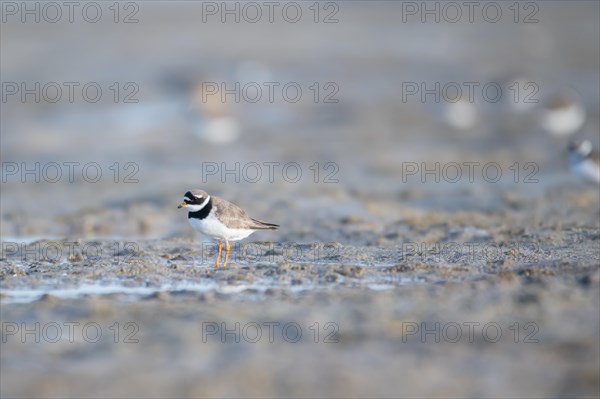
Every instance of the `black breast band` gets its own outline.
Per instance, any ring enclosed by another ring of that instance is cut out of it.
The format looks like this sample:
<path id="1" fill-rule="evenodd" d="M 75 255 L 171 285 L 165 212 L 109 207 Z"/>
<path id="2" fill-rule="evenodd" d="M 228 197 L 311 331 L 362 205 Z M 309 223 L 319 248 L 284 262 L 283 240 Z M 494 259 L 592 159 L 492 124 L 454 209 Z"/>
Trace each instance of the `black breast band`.
<path id="1" fill-rule="evenodd" d="M 189 212 L 188 215 L 188 219 L 195 218 L 195 219 L 199 219 L 201 220 L 206 218 L 209 214 L 212 208 L 212 198 L 210 198 L 208 202 L 203 208 L 198 211 L 194 212 Z"/>

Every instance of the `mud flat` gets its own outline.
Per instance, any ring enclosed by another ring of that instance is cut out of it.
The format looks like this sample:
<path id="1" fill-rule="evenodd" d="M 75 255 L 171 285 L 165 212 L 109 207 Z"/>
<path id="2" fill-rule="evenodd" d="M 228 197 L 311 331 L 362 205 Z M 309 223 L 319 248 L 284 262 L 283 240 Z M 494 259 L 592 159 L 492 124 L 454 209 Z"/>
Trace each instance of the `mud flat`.
<path id="1" fill-rule="evenodd" d="M 17 248 L 5 246 L 2 268 L 2 397 L 52 396 L 57 397 L 117 396 L 192 397 L 241 396 L 263 397 L 318 396 L 357 397 L 450 396 L 535 397 L 595 397 L 599 396 L 600 314 L 599 234 L 594 193 L 585 189 L 580 194 L 592 198 L 566 215 L 541 206 L 542 220 L 535 228 L 525 219 L 519 224 L 518 210 L 503 209 L 492 212 L 404 213 L 405 218 L 378 225 L 350 215 L 325 225 L 313 225 L 316 234 L 336 236 L 338 241 L 310 241 L 293 232 L 282 232 L 285 242 L 251 241 L 235 248 L 229 268 L 211 269 L 215 246 L 187 237 L 131 240 L 62 238 L 58 240 L 35 240 Z M 50 246 L 70 242 L 74 252 L 57 259 L 51 257 Z"/>

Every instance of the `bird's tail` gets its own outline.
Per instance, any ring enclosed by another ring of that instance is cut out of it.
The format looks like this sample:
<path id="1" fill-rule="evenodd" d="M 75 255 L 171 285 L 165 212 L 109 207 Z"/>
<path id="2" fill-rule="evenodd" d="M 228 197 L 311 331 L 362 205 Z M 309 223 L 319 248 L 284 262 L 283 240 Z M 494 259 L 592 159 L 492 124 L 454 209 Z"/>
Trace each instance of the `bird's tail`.
<path id="1" fill-rule="evenodd" d="M 264 230 L 276 230 L 280 227 L 279 225 L 266 222 L 254 219 L 252 219 L 255 224 L 252 228 L 259 230 L 259 229 Z"/>

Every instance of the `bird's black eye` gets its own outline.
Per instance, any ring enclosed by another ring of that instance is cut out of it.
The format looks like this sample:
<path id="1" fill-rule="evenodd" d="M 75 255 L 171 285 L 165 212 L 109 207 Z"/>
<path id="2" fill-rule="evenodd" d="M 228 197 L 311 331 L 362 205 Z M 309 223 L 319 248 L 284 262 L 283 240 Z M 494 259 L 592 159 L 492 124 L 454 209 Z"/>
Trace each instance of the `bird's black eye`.
<path id="1" fill-rule="evenodd" d="M 192 197 L 184 197 L 184 202 L 189 205 L 200 204 L 203 202 L 203 197 L 199 197 L 196 196 Z"/>

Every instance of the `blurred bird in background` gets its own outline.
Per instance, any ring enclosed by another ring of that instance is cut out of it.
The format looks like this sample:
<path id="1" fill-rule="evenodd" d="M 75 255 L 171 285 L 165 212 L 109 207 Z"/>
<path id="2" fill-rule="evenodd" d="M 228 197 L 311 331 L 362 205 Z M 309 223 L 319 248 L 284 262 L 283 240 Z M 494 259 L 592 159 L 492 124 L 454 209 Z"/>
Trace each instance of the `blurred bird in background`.
<path id="1" fill-rule="evenodd" d="M 540 126 L 543 130 L 556 137 L 568 137 L 579 131 L 584 125 L 586 118 L 586 111 L 581 96 L 574 90 L 569 88 L 556 91 L 550 94 L 542 103 L 537 112 L 537 118 Z"/>
<path id="2" fill-rule="evenodd" d="M 568 148 L 569 158 L 569 166 L 572 172 L 586 180 L 591 182 L 600 183 L 600 152 L 594 150 L 590 140 L 572 140 L 569 144 Z"/>

